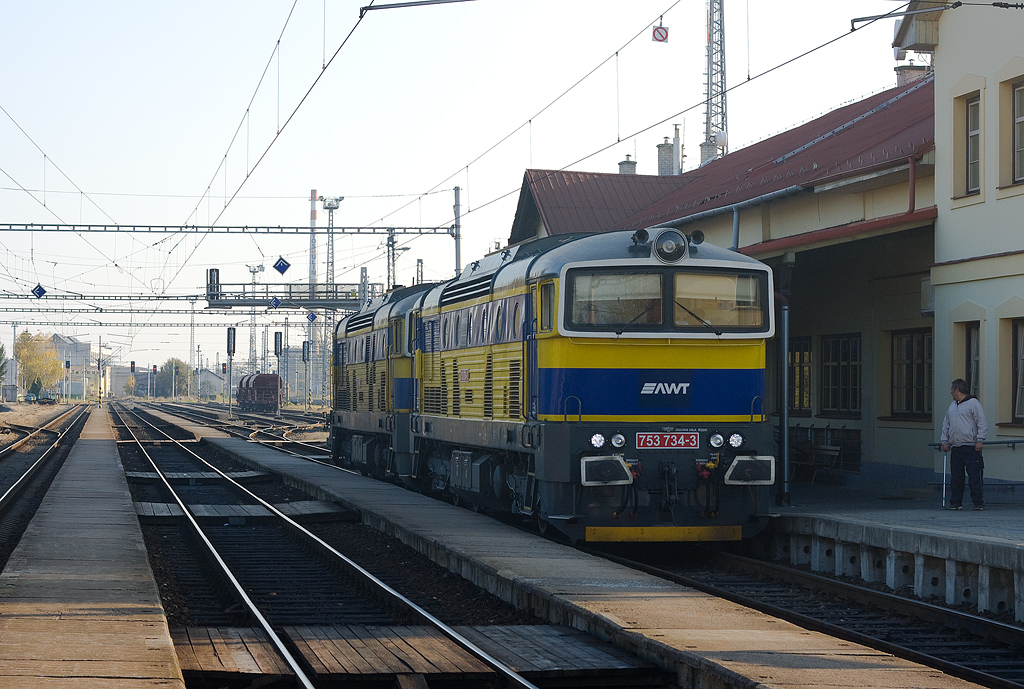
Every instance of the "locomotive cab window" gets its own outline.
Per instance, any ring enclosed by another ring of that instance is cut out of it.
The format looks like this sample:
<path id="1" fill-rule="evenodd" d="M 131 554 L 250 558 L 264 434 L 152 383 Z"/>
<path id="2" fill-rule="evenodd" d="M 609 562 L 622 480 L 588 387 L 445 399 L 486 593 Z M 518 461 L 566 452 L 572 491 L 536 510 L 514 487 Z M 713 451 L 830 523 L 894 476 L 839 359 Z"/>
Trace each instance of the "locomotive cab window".
<path id="1" fill-rule="evenodd" d="M 540 327 L 542 331 L 551 331 L 554 325 L 555 295 L 554 282 L 548 282 L 541 285 L 540 292 Z"/>
<path id="2" fill-rule="evenodd" d="M 760 328 L 764 322 L 764 312 L 759 279 L 754 275 L 707 273 L 676 273 L 674 281 L 674 322 L 677 327 L 708 325 L 725 327 Z"/>
<path id="3" fill-rule="evenodd" d="M 586 326 L 660 326 L 663 322 L 662 308 L 663 302 L 662 275 L 656 273 L 648 274 L 637 274 L 601 272 L 589 274 L 577 274 L 572 281 L 573 299 L 570 314 L 572 324 Z"/>
<path id="4" fill-rule="evenodd" d="M 643 332 L 763 332 L 768 328 L 767 276 L 764 272 L 717 270 L 684 270 L 662 269 L 643 273 L 598 269 L 575 269 L 568 272 L 568 325 L 570 329 L 582 331 Z"/>

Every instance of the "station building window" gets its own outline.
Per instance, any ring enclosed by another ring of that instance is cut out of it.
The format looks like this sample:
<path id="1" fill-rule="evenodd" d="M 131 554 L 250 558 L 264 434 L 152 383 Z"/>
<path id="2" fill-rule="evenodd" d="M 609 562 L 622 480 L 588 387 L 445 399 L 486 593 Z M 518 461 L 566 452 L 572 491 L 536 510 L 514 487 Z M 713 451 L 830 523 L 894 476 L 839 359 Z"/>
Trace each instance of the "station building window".
<path id="1" fill-rule="evenodd" d="M 861 411 L 862 369 L 862 353 L 861 334 L 824 335 L 821 340 L 821 410 L 822 414 L 859 415 Z"/>
<path id="2" fill-rule="evenodd" d="M 1018 82 L 1012 86 L 1012 113 L 1013 129 L 1012 144 L 1013 166 L 1013 184 L 1024 183 L 1024 82 Z"/>
<path id="3" fill-rule="evenodd" d="M 984 109 L 985 79 L 977 75 L 968 75 L 954 88 L 960 92 L 952 98 L 952 118 L 949 136 L 951 194 L 952 209 L 985 201 L 983 184 L 984 170 L 982 156 L 985 132 L 982 126 L 985 116 Z"/>
<path id="4" fill-rule="evenodd" d="M 979 396 L 980 384 L 980 323 L 976 321 L 966 324 L 965 331 L 965 379 L 969 386 L 970 394 L 975 397 Z"/>
<path id="5" fill-rule="evenodd" d="M 930 329 L 896 331 L 892 335 L 891 379 L 892 383 L 892 416 L 930 417 L 932 413 L 933 391 L 933 335 Z"/>
<path id="6" fill-rule="evenodd" d="M 789 398 L 790 412 L 808 415 L 812 412 L 811 399 L 812 354 L 811 350 L 812 342 L 811 336 L 791 338 L 789 354 Z"/>
<path id="7" fill-rule="evenodd" d="M 965 172 L 966 178 L 965 193 L 970 194 L 980 193 L 981 183 L 981 108 L 980 97 L 976 96 L 966 100 L 966 168 Z"/>
<path id="8" fill-rule="evenodd" d="M 1024 319 L 1014 319 L 1013 324 L 1013 359 L 1012 374 L 1014 383 L 1013 394 L 1013 423 L 1024 423 Z"/>

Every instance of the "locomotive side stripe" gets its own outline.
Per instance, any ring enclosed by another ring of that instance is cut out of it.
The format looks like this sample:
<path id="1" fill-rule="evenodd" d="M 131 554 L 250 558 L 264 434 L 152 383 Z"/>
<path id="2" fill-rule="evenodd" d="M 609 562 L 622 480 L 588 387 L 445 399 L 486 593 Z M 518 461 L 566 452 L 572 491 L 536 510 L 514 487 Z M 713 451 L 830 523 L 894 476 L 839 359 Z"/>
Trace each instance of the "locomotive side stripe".
<path id="1" fill-rule="evenodd" d="M 617 416 L 624 419 L 640 416 L 749 416 L 753 411 L 763 413 L 763 409 L 751 409 L 753 398 L 765 399 L 765 369 L 609 369 L 605 370 L 565 368 L 561 369 L 540 369 L 538 414 L 561 416 Z"/>

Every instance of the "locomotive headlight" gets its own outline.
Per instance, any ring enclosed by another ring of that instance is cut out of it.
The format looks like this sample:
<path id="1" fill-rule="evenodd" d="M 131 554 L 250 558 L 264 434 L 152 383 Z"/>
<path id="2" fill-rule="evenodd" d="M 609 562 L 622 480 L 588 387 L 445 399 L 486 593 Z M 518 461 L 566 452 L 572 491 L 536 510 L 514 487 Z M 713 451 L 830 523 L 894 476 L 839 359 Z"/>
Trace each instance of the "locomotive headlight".
<path id="1" fill-rule="evenodd" d="M 715 433 L 710 436 L 709 441 L 710 445 L 714 448 L 721 448 L 724 444 L 725 440 L 723 436 L 719 433 Z"/>
<path id="2" fill-rule="evenodd" d="M 604 446 L 606 441 L 605 437 L 599 433 L 595 433 L 591 438 L 591 444 L 596 448 L 600 448 Z"/>
<path id="3" fill-rule="evenodd" d="M 622 434 L 617 433 L 611 437 L 611 444 L 616 448 L 621 448 L 625 445 L 626 439 Z"/>
<path id="4" fill-rule="evenodd" d="M 745 440 L 743 436 L 739 433 L 733 433 L 728 437 L 728 442 L 731 447 L 735 449 L 739 449 L 744 444 Z"/>
<path id="5" fill-rule="evenodd" d="M 668 263 L 674 263 L 681 259 L 685 253 L 686 249 L 686 240 L 680 231 L 674 230 L 667 230 L 658 235 L 656 242 L 656 253 L 659 259 Z"/>

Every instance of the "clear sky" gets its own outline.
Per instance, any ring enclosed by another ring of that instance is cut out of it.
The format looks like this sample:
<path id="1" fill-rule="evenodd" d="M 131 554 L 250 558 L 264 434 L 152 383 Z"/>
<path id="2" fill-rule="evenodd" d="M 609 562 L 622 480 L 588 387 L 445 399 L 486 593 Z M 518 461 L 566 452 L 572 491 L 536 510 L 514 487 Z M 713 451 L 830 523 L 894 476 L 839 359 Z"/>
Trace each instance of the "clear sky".
<path id="1" fill-rule="evenodd" d="M 487 0 L 367 12 L 361 21 L 358 8 L 370 0 L 262 0 L 93 3 L 1 0 L 0 22 L 0 226 L 13 223 L 308 226 L 310 190 L 345 198 L 335 216 L 335 226 L 450 226 L 455 185 L 462 188 L 463 264 L 507 241 L 525 168 L 613 172 L 628 153 L 638 162 L 638 174 L 657 174 L 656 147 L 678 122 L 684 129 L 685 169 L 696 167 L 703 138 L 706 0 Z M 729 146 L 737 149 L 895 84 L 891 18 L 851 31 L 851 19 L 900 10 L 904 4 L 888 0 L 725 0 Z M 219 267 L 222 283 L 249 283 L 251 265 L 265 265 L 260 283 L 309 283 L 309 236 L 16 233 L 0 231 L 0 294 L 27 295 L 39 283 L 50 293 L 203 295 L 206 269 Z M 140 314 L 33 314 L 37 300 L 0 299 L 0 307 L 26 309 L 0 317 L 0 340 L 10 349 L 12 320 L 30 329 L 115 344 L 121 362 L 161 363 L 171 355 L 189 361 L 189 328 L 155 323 L 188 323 L 188 316 L 166 318 Z M 454 241 L 444 236 L 399 238 L 398 282 L 410 285 L 419 258 L 427 280 L 449 279 L 454 273 Z M 371 282 L 386 282 L 383 237 L 336 235 L 336 281 L 357 282 L 361 265 L 368 267 Z M 239 322 L 239 356 L 247 357 L 249 316 L 242 311 L 206 315 L 198 301 L 196 322 Z M 211 364 L 225 357 L 223 328 L 198 327 L 194 337 Z M 651 41 L 651 26 L 660 23 L 670 30 L 667 44 Z M 280 255 L 293 265 L 283 277 L 270 267 Z M 321 233 L 317 253 L 321 281 L 327 253 Z M 772 69 L 834 38 L 836 42 L 778 69 Z M 304 337 L 296 327 L 289 338 L 295 347 Z M 326 228 L 327 214 L 318 209 L 318 225 Z M 259 328 L 275 319 L 260 312 Z"/>

